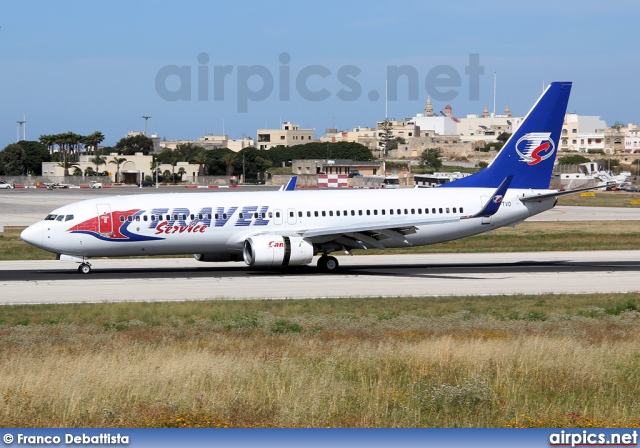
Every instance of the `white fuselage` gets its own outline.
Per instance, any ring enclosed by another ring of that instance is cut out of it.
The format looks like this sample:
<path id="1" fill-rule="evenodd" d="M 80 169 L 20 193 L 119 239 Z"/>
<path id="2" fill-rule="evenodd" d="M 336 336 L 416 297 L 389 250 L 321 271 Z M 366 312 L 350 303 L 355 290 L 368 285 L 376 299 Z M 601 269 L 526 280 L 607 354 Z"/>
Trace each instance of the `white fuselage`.
<path id="1" fill-rule="evenodd" d="M 537 202 L 521 202 L 518 198 L 526 194 L 545 193 L 549 190 L 508 190 L 498 211 L 492 217 L 464 219 L 480 211 L 495 190 L 487 188 L 436 188 L 431 189 L 363 190 L 318 190 L 262 192 L 152 194 L 107 197 L 82 201 L 53 210 L 48 218 L 31 226 L 23 232 L 22 238 L 31 244 L 51 252 L 81 257 L 186 254 L 201 253 L 241 254 L 246 239 L 254 235 L 271 234 L 301 236 L 312 230 L 316 236 L 311 239 L 315 246 L 329 241 L 357 226 L 396 228 L 408 225 L 415 227 L 415 232 L 407 234 L 405 243 L 390 238 L 381 240 L 383 247 L 416 246 L 433 244 L 474 235 L 504 226 L 515 224 L 555 206 L 556 198 L 547 198 Z M 445 218 L 448 222 L 436 223 Z"/>

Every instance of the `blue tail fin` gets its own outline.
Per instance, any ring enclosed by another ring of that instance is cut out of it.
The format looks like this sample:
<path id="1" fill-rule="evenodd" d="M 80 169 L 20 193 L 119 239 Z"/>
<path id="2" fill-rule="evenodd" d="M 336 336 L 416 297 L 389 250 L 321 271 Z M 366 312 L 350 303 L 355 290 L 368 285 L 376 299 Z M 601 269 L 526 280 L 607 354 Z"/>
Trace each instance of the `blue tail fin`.
<path id="1" fill-rule="evenodd" d="M 472 187 L 497 188 L 507 176 L 513 176 L 510 189 L 548 189 L 550 182 L 560 136 L 572 84 L 568 82 L 555 82 L 550 84 L 529 112 L 522 123 L 513 135 L 508 140 L 500 152 L 487 168 L 473 175 L 443 185 L 439 188 Z"/>

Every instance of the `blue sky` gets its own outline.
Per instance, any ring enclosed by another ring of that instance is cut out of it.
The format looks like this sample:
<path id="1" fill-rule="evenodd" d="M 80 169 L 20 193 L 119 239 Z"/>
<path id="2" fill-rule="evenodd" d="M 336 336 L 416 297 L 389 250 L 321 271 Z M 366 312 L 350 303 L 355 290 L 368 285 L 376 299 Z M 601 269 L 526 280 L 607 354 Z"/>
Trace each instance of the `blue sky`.
<path id="1" fill-rule="evenodd" d="M 456 116 L 482 112 L 485 104 L 493 110 L 493 72 L 497 73 L 496 111 L 501 114 L 507 102 L 513 114 L 524 115 L 542 91 L 542 84 L 561 79 L 575 82 L 568 110 L 585 115 L 600 115 L 607 123 L 640 121 L 640 50 L 637 24 L 640 5 L 637 1 L 491 1 L 407 2 L 339 1 L 307 2 L 281 1 L 208 2 L 202 1 L 41 1 L 23 0 L 0 3 L 0 149 L 16 140 L 17 122 L 26 113 L 28 139 L 37 139 L 40 135 L 71 131 L 85 135 L 97 130 L 106 134 L 105 144 L 114 144 L 130 130 L 145 130 L 142 115 L 150 115 L 149 130 L 166 139 L 194 139 L 208 133 L 225 133 L 232 138 L 255 135 L 258 127 L 279 127 L 282 120 L 297 123 L 321 136 L 327 127 L 371 126 L 385 117 L 385 82 L 387 71 L 399 66 L 415 75 L 418 83 L 410 89 L 406 76 L 399 77 L 397 100 L 388 102 L 388 117 L 409 117 L 423 110 L 428 92 L 432 94 L 435 111 L 450 103 Z M 472 55 L 477 55 L 481 74 L 466 74 Z M 434 85 L 450 81 L 451 87 Z"/>

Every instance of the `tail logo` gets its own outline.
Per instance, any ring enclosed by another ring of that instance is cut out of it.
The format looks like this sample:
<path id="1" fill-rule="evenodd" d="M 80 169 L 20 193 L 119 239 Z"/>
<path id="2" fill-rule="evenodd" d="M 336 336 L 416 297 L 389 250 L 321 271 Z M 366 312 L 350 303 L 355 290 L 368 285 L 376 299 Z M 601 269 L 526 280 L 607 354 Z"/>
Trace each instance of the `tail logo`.
<path id="1" fill-rule="evenodd" d="M 503 198 L 503 196 L 501 195 L 497 195 L 493 197 L 492 201 L 496 204 L 498 204 L 502 202 Z"/>
<path id="2" fill-rule="evenodd" d="M 515 150 L 521 158 L 520 161 L 525 162 L 531 166 L 536 165 L 552 156 L 555 151 L 555 145 L 551 137 L 551 133 L 529 133 L 519 139 L 515 146 Z"/>

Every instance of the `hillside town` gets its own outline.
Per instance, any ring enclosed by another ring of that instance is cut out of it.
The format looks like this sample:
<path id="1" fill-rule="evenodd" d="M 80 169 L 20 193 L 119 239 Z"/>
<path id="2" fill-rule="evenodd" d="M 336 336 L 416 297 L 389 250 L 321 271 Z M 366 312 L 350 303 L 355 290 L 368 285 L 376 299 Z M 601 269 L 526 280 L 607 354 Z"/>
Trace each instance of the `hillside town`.
<path id="1" fill-rule="evenodd" d="M 422 110 L 409 118 L 380 120 L 373 126 L 357 126 L 349 130 L 328 129 L 319 137 L 314 129 L 304 129 L 294 122 L 283 121 L 278 129 L 257 129 L 255 137 L 232 138 L 227 135 L 208 134 L 193 140 L 167 140 L 147 131 L 130 131 L 114 147 L 102 146 L 105 136 L 98 131 L 86 137 L 72 133 L 39 136 L 38 142 L 29 142 L 19 129 L 17 142 L 0 153 L 0 175 L 14 183 L 47 182 L 87 183 L 101 177 L 100 183 L 136 184 L 157 182 L 197 184 L 207 183 L 282 182 L 279 177 L 294 174 L 305 177 L 301 185 L 321 185 L 329 180 L 325 176 L 342 178 L 340 185 L 364 185 L 361 177 L 372 176 L 381 178 L 374 184 L 379 185 L 384 177 L 397 177 L 400 185 L 417 185 L 414 174 L 431 173 L 445 167 L 456 167 L 471 172 L 485 167 L 524 120 L 524 116 L 513 116 L 507 103 L 502 114 L 490 113 L 486 104 L 481 113 L 457 116 L 449 103 L 437 114 L 430 97 Z M 603 169 L 637 175 L 640 164 L 640 130 L 635 123 L 609 125 L 599 117 L 566 113 L 559 143 L 557 163 L 573 165 L 557 169 L 559 174 L 585 171 L 580 163 L 599 162 L 600 166 L 591 170 Z M 13 160 L 13 145 L 41 145 L 41 163 L 32 157 L 25 157 L 25 161 Z M 271 156 L 277 148 L 292 148 L 282 160 Z M 355 147 L 365 150 L 356 156 L 341 149 Z M 143 116 L 146 126 L 151 116 Z M 448 181 L 456 175 L 446 175 Z"/>

